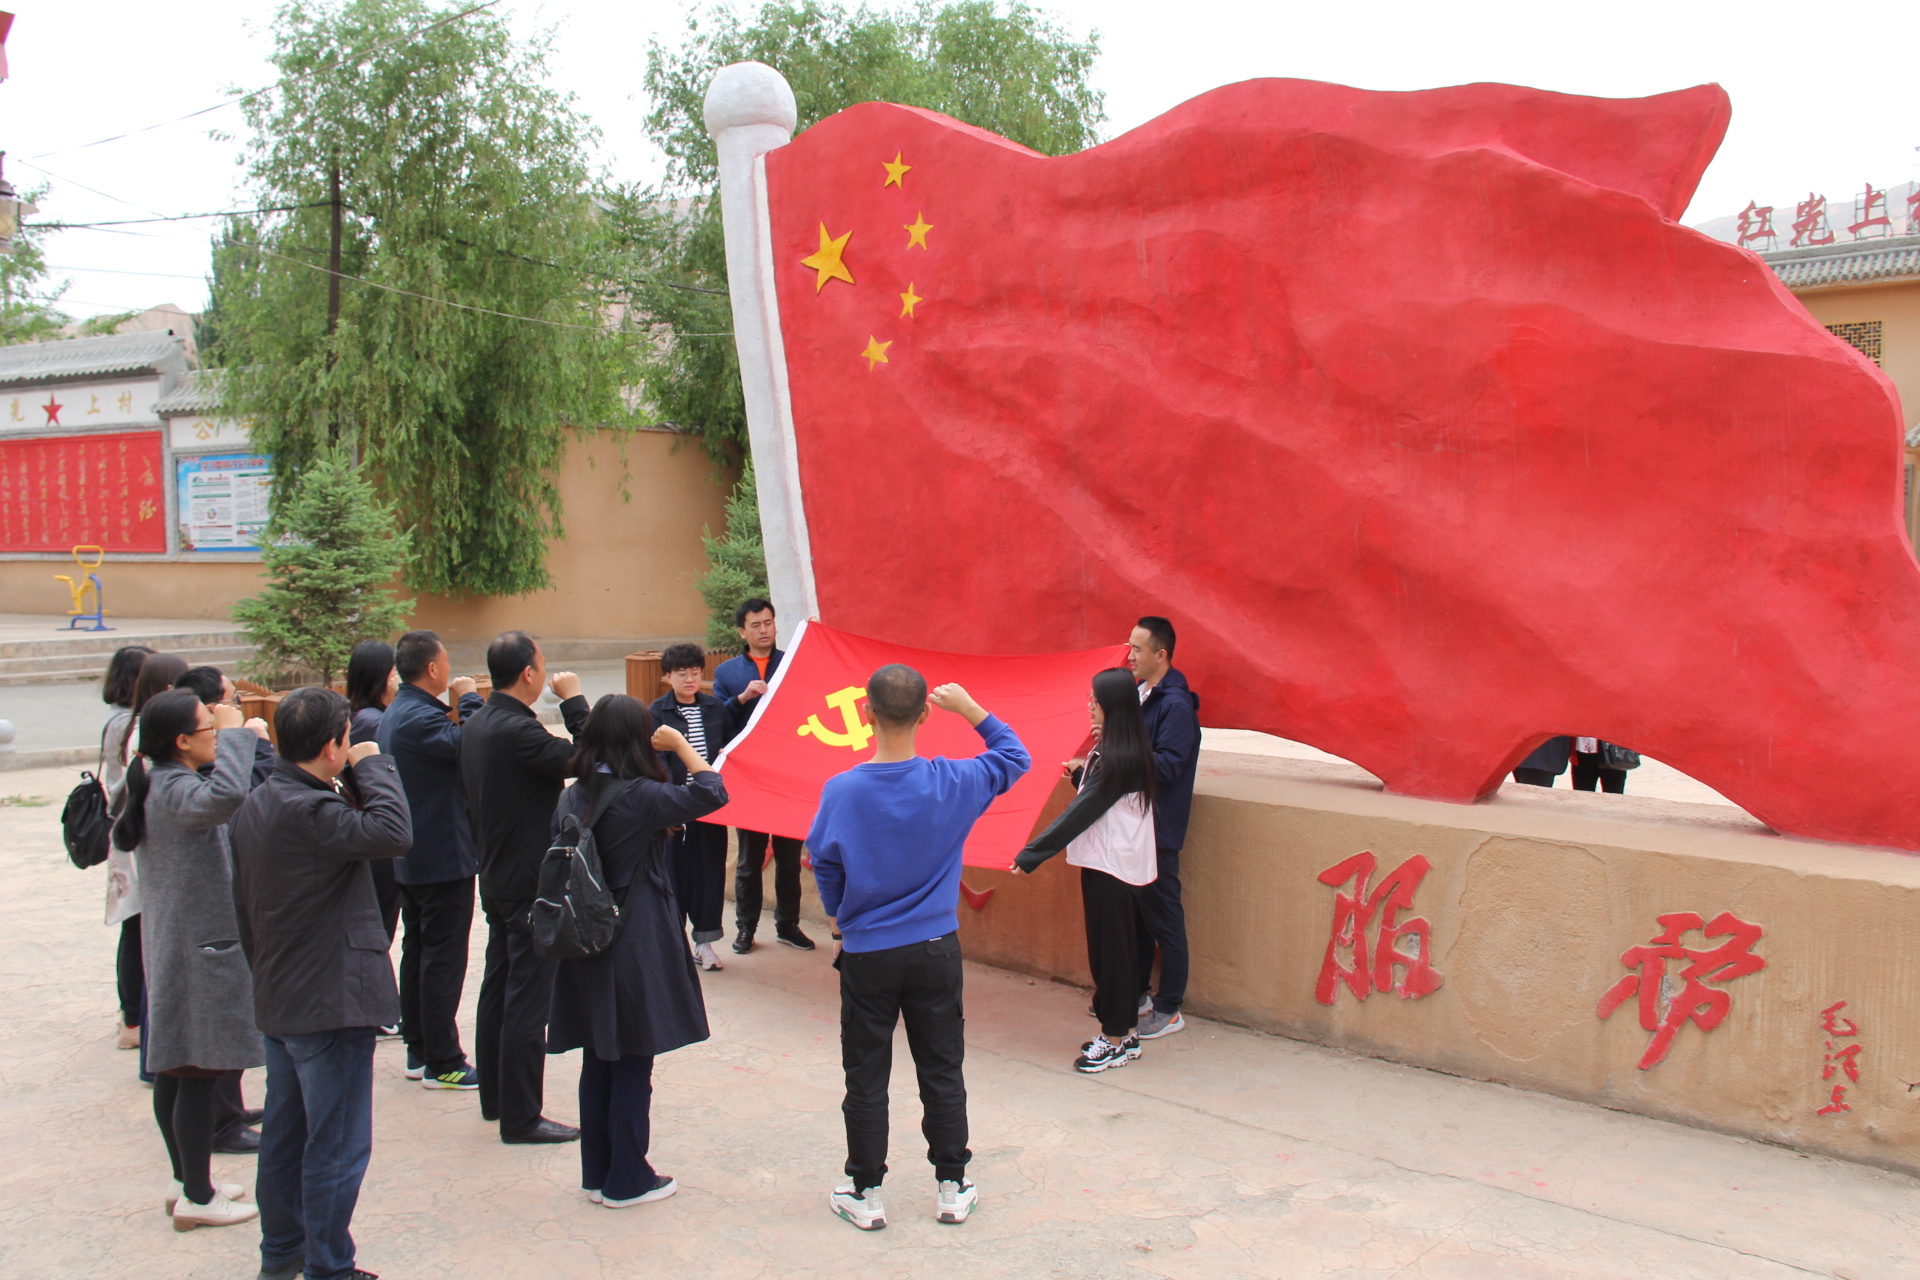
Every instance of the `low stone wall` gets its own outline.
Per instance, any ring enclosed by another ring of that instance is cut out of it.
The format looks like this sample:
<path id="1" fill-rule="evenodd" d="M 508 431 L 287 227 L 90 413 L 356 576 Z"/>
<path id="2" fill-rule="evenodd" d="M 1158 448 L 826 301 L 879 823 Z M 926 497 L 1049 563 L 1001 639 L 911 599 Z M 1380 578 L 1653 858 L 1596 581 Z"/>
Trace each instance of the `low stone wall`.
<path id="1" fill-rule="evenodd" d="M 1779 839 L 1733 808 L 1540 789 L 1471 807 L 1388 795 L 1357 770 L 1309 762 L 1205 753 L 1182 870 L 1193 966 L 1188 1009 L 1210 1017 L 1418 1065 L 1920 1174 L 1920 1030 L 1910 1012 L 1920 981 L 1920 860 L 1886 852 Z M 1077 872 L 1056 858 L 1030 879 L 968 869 L 966 885 L 995 891 L 982 910 L 961 909 L 963 945 L 970 959 L 1069 982 L 1087 982 Z M 1063 1042 L 1084 1036 L 1081 1026 L 1062 1028 Z"/>

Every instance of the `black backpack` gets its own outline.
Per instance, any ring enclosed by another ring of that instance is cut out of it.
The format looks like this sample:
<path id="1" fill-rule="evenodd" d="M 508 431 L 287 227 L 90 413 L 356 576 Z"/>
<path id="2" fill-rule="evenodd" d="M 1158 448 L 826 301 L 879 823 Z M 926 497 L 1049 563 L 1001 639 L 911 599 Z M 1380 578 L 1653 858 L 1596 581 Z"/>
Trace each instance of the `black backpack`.
<path id="1" fill-rule="evenodd" d="M 624 917 L 624 902 L 616 903 L 607 883 L 592 829 L 614 801 L 632 784 L 629 780 L 607 787 L 584 824 L 573 810 L 570 795 L 563 800 L 559 837 L 546 853 L 539 868 L 537 895 L 528 918 L 534 952 L 545 960 L 578 960 L 592 958 L 609 950 L 618 938 Z"/>
<path id="2" fill-rule="evenodd" d="M 108 859 L 112 819 L 103 786 L 93 772 L 82 772 L 82 781 L 70 793 L 61 815 L 63 838 L 70 859 L 76 867 L 85 870 Z"/>

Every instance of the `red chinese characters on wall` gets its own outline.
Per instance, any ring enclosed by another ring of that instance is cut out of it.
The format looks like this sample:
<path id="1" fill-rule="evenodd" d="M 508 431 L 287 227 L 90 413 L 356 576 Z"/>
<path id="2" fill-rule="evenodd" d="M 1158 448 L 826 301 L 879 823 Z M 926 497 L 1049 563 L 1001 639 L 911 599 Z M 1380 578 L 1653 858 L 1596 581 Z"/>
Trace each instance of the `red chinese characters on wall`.
<path id="1" fill-rule="evenodd" d="M 1392 992 L 1404 999 L 1420 998 L 1440 988 L 1443 978 L 1432 968 L 1430 925 L 1423 917 L 1399 918 L 1401 912 L 1412 910 L 1414 895 L 1432 864 L 1423 856 L 1414 854 L 1370 888 L 1378 864 L 1373 852 L 1362 852 L 1320 872 L 1319 882 L 1339 888 L 1353 882 L 1353 892 L 1337 892 L 1328 945 L 1315 990 L 1316 999 L 1324 1005 L 1335 1005 L 1339 984 L 1344 982 L 1358 1000 L 1365 1000 L 1373 991 Z M 1394 970 L 1402 971 L 1396 982 Z"/>
<path id="2" fill-rule="evenodd" d="M 1834 1081 L 1843 1074 L 1847 1083 L 1832 1083 L 1829 1098 L 1814 1114 L 1821 1116 L 1833 1115 L 1853 1109 L 1846 1101 L 1847 1084 L 1859 1082 L 1860 1076 L 1858 1059 L 1862 1049 L 1857 1024 L 1851 1019 L 1839 1017 L 1839 1012 L 1847 1006 L 1847 1001 L 1839 1001 L 1822 1010 L 1821 1021 L 1824 1038 L 1824 1057 L 1821 1078 L 1823 1082 Z"/>
<path id="3" fill-rule="evenodd" d="M 1610 988 L 1597 1004 L 1597 1017 L 1606 1019 L 1631 996 L 1637 995 L 1641 1026 L 1654 1034 L 1637 1067 L 1645 1071 L 1663 1062 L 1680 1028 L 1689 1020 L 1706 1032 L 1723 1022 L 1732 1004 L 1724 984 L 1767 967 L 1765 959 L 1751 953 L 1764 931 L 1724 911 L 1706 924 L 1696 912 L 1677 912 L 1656 917 L 1664 930 L 1648 944 L 1634 946 L 1622 953 L 1621 963 L 1633 972 Z M 1705 939 L 1728 938 L 1716 947 L 1688 947 L 1682 935 L 1704 929 Z M 1676 975 L 1669 977 L 1669 962 L 1686 962 Z"/>
<path id="4" fill-rule="evenodd" d="M 0 551 L 66 553 L 79 544 L 96 544 L 111 552 L 166 552 L 161 434 L 154 431 L 0 441 Z"/>

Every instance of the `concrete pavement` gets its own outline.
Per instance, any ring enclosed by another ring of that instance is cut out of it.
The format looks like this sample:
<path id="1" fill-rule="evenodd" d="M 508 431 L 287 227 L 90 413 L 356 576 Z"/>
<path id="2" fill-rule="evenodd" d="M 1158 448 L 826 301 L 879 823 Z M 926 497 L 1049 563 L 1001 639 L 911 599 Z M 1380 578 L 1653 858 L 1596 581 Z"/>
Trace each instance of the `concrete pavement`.
<path id="1" fill-rule="evenodd" d="M 1749 1280 L 1812 1276 L 1889 1280 L 1920 1275 L 1920 1212 L 1911 1178 L 1203 1022 L 1149 1046 L 1139 1063 L 1089 1080 L 1067 1066 L 1090 1029 L 1084 992 L 980 967 L 969 968 L 969 1082 L 981 1210 L 963 1227 L 936 1225 L 904 1043 L 897 1051 L 889 1229 L 864 1235 L 828 1215 L 824 1201 L 841 1161 L 836 1002 L 830 944 L 810 955 L 767 945 L 704 979 L 714 1039 L 663 1058 L 656 1076 L 654 1159 L 683 1189 L 663 1203 L 609 1212 L 580 1197 L 574 1148 L 503 1147 L 478 1117 L 475 1096 L 428 1092 L 401 1078 L 401 1046 L 381 1044 L 374 1157 L 355 1223 L 361 1264 L 391 1280 L 451 1277 L 921 1277 L 1180 1277 Z M 167 1168 L 132 1057 L 111 1044 L 113 931 L 100 925 L 101 873 L 73 871 L 58 846 L 57 816 L 72 770 L 0 775 L 0 796 L 48 797 L 54 804 L 0 808 L 0 1276 L 16 1278 L 251 1278 L 259 1239 L 254 1226 L 176 1234 L 158 1208 Z M 577 1056 L 549 1060 L 549 1115 L 571 1120 Z M 251 1182 L 251 1160 L 217 1156 L 216 1176 Z M 480 964 L 476 944 L 462 1029 L 468 1035 Z"/>

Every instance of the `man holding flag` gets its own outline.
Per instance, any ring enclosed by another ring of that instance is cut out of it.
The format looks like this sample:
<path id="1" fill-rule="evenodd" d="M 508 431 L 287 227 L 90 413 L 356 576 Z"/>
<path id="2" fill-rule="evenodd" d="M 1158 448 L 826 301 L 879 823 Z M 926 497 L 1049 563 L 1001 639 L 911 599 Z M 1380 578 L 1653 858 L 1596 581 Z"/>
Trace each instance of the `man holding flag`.
<path id="1" fill-rule="evenodd" d="M 970 1157 L 963 1073 L 964 1033 L 957 903 L 963 847 L 976 819 L 1030 768 L 1029 753 L 1011 729 L 983 709 L 959 684 L 943 684 L 929 693 L 923 676 L 896 662 L 875 671 L 865 684 L 867 719 L 876 733 L 874 756 L 826 782 L 807 841 L 822 902 L 845 941 L 835 965 L 841 976 L 843 1064 L 847 1089 L 843 1109 L 848 1141 L 847 1178 L 829 1197 L 833 1212 L 865 1231 L 886 1226 L 880 1188 L 886 1169 L 891 1048 L 895 1026 L 903 1016 L 919 1082 L 930 1161 L 935 1165 L 939 1222 L 964 1223 L 978 1196 L 964 1169 Z M 985 751 L 969 760 L 918 755 L 916 734 L 929 715 L 929 703 L 964 717 L 984 741 Z"/>

